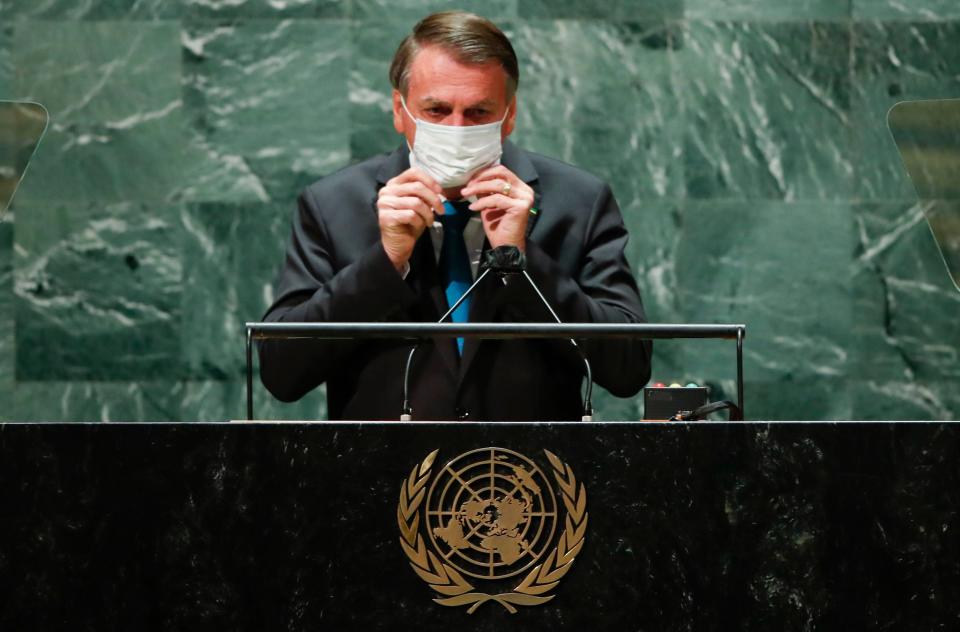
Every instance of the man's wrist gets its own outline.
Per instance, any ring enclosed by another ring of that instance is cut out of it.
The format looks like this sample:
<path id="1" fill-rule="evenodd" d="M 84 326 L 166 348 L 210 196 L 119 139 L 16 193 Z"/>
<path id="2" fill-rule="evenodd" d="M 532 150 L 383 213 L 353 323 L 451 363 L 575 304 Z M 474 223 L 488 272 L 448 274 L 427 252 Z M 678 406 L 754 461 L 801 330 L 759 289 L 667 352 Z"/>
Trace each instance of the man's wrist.
<path id="1" fill-rule="evenodd" d="M 382 246 L 385 254 L 399 274 L 404 278 L 409 271 L 409 258 L 404 258 L 393 253 L 386 246 L 382 241 L 380 246 Z"/>

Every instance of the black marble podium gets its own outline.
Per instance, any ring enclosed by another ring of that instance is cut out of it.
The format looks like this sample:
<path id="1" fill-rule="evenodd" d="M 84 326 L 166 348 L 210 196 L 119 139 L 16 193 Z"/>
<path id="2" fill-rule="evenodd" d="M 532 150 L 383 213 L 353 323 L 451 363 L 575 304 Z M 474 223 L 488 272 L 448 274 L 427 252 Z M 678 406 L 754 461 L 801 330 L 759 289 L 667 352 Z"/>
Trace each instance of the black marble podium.
<path id="1" fill-rule="evenodd" d="M 637 423 L 493 424 L 297 423 L 1 425 L 0 434 L 0 630 L 665 630 L 957 629 L 960 625 L 960 426 L 951 423 Z M 400 545 L 396 513 L 400 488 L 413 467 L 437 447 L 439 460 L 486 446 L 499 446 L 541 459 L 546 448 L 570 464 L 589 494 L 589 524 L 585 545 L 550 602 L 511 614 L 495 603 L 484 604 L 474 613 L 433 603 L 434 594 L 412 570 Z"/>

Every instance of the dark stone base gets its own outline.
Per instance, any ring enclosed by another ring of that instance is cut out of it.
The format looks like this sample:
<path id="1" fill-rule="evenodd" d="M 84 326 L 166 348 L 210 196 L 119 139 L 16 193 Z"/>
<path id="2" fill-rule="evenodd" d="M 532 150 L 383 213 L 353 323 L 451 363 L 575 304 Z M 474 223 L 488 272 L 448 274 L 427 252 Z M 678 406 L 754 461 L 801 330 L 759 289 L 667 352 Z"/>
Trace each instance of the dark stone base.
<path id="1" fill-rule="evenodd" d="M 497 424 L 360 424 L 0 425 L 0 629 L 139 630 L 659 630 L 956 629 L 960 624 L 960 453 L 960 425 L 936 423 L 740 424 Z M 494 445 L 515 450 L 545 465 L 544 447 L 568 462 L 587 490 L 589 518 L 586 544 L 549 603 L 509 614 L 496 603 L 483 604 L 474 614 L 433 604 L 434 594 L 412 570 L 400 546 L 396 514 L 401 482 L 431 450 L 441 448 L 438 464 L 467 450 Z"/>

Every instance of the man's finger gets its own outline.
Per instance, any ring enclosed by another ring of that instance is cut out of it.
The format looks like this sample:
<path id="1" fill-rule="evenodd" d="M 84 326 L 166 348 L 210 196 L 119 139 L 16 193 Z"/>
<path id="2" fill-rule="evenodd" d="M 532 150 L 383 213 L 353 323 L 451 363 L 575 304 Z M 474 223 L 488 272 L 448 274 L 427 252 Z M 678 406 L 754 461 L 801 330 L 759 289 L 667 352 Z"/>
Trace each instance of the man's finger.
<path id="1" fill-rule="evenodd" d="M 511 171 L 502 165 L 495 165 L 482 170 L 473 176 L 468 184 L 468 186 L 478 182 L 499 178 L 516 186 L 520 179 Z"/>
<path id="2" fill-rule="evenodd" d="M 429 207 L 420 197 L 410 196 L 386 195 L 378 200 L 377 204 L 378 208 L 388 208 L 397 210 L 404 209 L 412 209 L 417 206 L 422 206 L 429 209 Z"/>
<path id="3" fill-rule="evenodd" d="M 417 231 L 422 230 L 425 226 L 422 215 L 411 209 L 386 209 L 380 212 L 380 219 L 383 224 L 389 227 L 409 227 Z"/>
<path id="4" fill-rule="evenodd" d="M 444 213 L 443 203 L 439 195 L 419 181 L 413 181 L 392 185 L 381 189 L 381 195 L 391 195 L 403 197 L 415 196 L 421 199 L 436 212 L 440 214 Z"/>
<path id="5" fill-rule="evenodd" d="M 432 208 L 424 202 L 421 198 L 416 197 L 385 196 L 378 201 L 378 209 L 383 208 L 388 208 L 397 210 L 406 209 L 413 210 L 423 217 L 424 221 L 428 224 L 432 224 L 434 220 L 434 212 Z"/>
<path id="6" fill-rule="evenodd" d="M 469 209 L 473 211 L 481 211 L 487 209 L 496 208 L 508 210 L 515 206 L 518 200 L 498 193 L 483 197 L 470 204 Z"/>
<path id="7" fill-rule="evenodd" d="M 499 178 L 495 179 L 478 181 L 473 181 L 460 192 L 463 196 L 479 195 L 487 195 L 497 193 L 503 194 L 508 181 Z M 511 184 L 511 189 L 514 187 Z"/>
<path id="8" fill-rule="evenodd" d="M 431 177 L 422 171 L 416 168 L 410 168 L 387 182 L 388 185 L 399 184 L 418 181 L 422 183 L 438 195 L 442 193 L 442 187 Z"/>

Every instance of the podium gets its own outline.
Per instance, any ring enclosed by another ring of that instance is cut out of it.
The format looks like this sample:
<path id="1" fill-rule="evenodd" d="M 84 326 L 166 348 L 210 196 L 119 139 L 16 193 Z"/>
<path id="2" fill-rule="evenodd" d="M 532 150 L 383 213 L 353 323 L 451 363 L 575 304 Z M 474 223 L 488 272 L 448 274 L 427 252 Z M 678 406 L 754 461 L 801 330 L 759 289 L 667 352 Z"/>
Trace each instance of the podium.
<path id="1" fill-rule="evenodd" d="M 642 423 L 253 423 L 204 424 L 4 424 L 0 429 L 1 629 L 142 630 L 423 630 L 872 629 L 927 630 L 954 627 L 960 615 L 960 458 L 957 423 Z M 515 614 L 494 599 L 446 606 L 404 548 L 401 522 L 416 531 L 430 555 L 466 567 L 435 533 L 428 511 L 444 512 L 441 488 L 467 526 L 488 534 L 524 523 L 507 505 L 527 494 L 535 499 L 525 518 L 531 529 L 523 537 L 539 557 L 516 575 L 492 583 L 460 572 L 477 594 L 516 594 L 519 583 L 552 554 L 555 572 L 560 537 L 576 550 L 566 572 L 540 594 L 552 598 L 535 606 L 514 602 Z M 523 493 L 499 489 L 500 502 L 471 514 L 455 497 L 453 473 L 494 458 L 498 481 L 523 479 L 516 465 L 527 464 Z M 549 513 L 550 494 L 558 516 L 551 537 L 534 538 L 532 528 Z M 423 496 L 404 495 L 424 477 Z M 437 451 L 426 472 L 421 466 Z"/>

